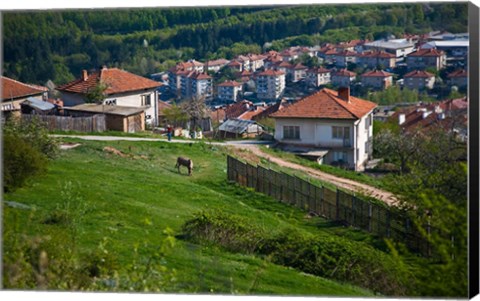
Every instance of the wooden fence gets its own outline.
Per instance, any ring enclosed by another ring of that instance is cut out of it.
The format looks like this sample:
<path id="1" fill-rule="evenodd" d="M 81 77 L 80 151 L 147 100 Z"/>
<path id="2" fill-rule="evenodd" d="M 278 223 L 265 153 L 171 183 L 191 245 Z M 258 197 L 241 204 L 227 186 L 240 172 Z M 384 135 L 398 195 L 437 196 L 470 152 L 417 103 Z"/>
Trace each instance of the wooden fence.
<path id="1" fill-rule="evenodd" d="M 86 132 L 102 132 L 106 130 L 106 120 L 105 115 L 102 114 L 94 115 L 90 117 L 75 117 L 67 116 L 45 115 L 36 115 L 22 114 L 22 120 L 25 121 L 30 122 L 35 119 L 42 121 L 49 130 L 73 131 Z"/>
<path id="2" fill-rule="evenodd" d="M 394 208 L 385 208 L 338 189 L 332 190 L 323 186 L 318 186 L 298 177 L 242 162 L 228 155 L 227 162 L 228 181 L 233 181 L 243 186 L 254 188 L 258 192 L 266 194 L 284 203 L 292 205 L 330 220 L 365 230 L 381 237 L 385 237 L 404 243 L 411 250 L 428 256 L 432 255 L 431 247 L 426 239 L 422 236 L 409 218 Z M 431 231 L 430 227 L 426 226 L 427 234 Z"/>

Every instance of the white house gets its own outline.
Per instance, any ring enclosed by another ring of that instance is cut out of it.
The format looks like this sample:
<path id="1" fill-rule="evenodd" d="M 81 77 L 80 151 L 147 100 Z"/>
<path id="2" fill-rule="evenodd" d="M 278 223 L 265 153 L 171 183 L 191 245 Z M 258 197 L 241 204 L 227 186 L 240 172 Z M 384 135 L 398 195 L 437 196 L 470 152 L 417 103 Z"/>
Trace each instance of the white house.
<path id="1" fill-rule="evenodd" d="M 34 97 L 39 98 L 46 100 L 47 96 L 47 89 L 42 87 L 35 86 L 29 85 L 9 78 L 0 75 L 2 98 L 2 105 L 1 110 L 4 117 L 11 115 L 20 115 L 21 106 L 19 105 L 30 97 Z"/>
<path id="2" fill-rule="evenodd" d="M 267 70 L 258 74 L 256 78 L 256 85 L 257 95 L 258 99 L 265 100 L 276 100 L 282 96 L 284 92 L 285 88 L 285 73 L 281 71 L 271 70 Z"/>
<path id="3" fill-rule="evenodd" d="M 218 93 L 218 99 L 228 103 L 235 102 L 237 101 L 242 89 L 243 84 L 235 81 L 226 81 L 222 83 L 217 85 Z"/>
<path id="4" fill-rule="evenodd" d="M 88 102 L 86 95 L 93 89 L 100 84 L 106 85 L 106 89 L 104 92 L 105 98 L 102 104 L 129 107 L 144 107 L 146 123 L 154 126 L 158 126 L 158 88 L 163 84 L 116 68 L 109 68 L 103 67 L 102 69 L 90 74 L 84 69 L 80 78 L 61 86 L 57 88 L 61 95 L 65 107 L 69 107 L 74 106 Z"/>
<path id="5" fill-rule="evenodd" d="M 358 171 L 363 170 L 366 162 L 372 154 L 373 120 L 373 110 L 377 105 L 373 102 L 350 96 L 350 88 L 341 88 L 338 92 L 330 89 L 325 88 L 296 102 L 270 115 L 275 121 L 275 138 L 280 144 L 308 148 L 317 153 L 323 153 L 319 157 L 319 161 L 326 164 L 339 164 Z"/>
<path id="6" fill-rule="evenodd" d="M 330 70 L 327 69 L 322 67 L 316 67 L 318 68 L 314 68 L 307 70 L 306 74 L 306 78 L 305 80 L 307 85 L 315 87 L 319 87 L 321 85 L 325 85 L 331 82 L 331 74 Z"/>

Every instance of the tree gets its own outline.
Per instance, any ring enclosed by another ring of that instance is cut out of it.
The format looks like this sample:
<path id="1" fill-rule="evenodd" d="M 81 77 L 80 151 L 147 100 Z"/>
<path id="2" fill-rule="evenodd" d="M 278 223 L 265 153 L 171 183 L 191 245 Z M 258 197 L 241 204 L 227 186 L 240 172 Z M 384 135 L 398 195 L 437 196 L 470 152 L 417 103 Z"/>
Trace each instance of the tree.
<path id="1" fill-rule="evenodd" d="M 186 115 L 191 122 L 190 131 L 195 131 L 197 127 L 198 122 L 204 118 L 208 117 L 208 109 L 205 103 L 205 97 L 201 96 L 195 96 L 184 102 L 181 106 L 182 110 Z"/>
<path id="2" fill-rule="evenodd" d="M 172 106 L 163 110 L 163 114 L 165 115 L 166 121 L 176 127 L 176 126 L 183 125 L 184 122 L 188 120 L 188 118 L 187 114 L 183 111 L 181 107 L 180 107 L 175 104 L 172 105 Z"/>
<path id="3" fill-rule="evenodd" d="M 88 89 L 87 93 L 85 95 L 86 101 L 87 103 L 91 103 L 102 104 L 106 97 L 106 95 L 105 91 L 107 90 L 108 86 L 108 85 L 102 82 L 100 82 L 92 88 Z"/>

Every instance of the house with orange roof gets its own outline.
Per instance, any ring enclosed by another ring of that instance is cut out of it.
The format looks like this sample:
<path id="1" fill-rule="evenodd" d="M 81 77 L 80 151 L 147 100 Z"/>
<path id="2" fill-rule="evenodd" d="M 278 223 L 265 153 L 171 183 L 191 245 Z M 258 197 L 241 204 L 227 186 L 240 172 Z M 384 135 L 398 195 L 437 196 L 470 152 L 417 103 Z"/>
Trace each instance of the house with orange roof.
<path id="1" fill-rule="evenodd" d="M 83 70 L 80 78 L 56 88 L 60 93 L 65 107 L 71 107 L 88 102 L 86 95 L 93 89 L 100 84 L 106 85 L 106 89 L 104 92 L 105 98 L 102 104 L 115 106 L 143 108 L 145 113 L 145 122 L 153 126 L 158 126 L 158 88 L 163 85 L 156 81 L 145 78 L 117 68 L 109 68 L 105 67 L 92 73 L 88 73 L 87 70 Z"/>
<path id="2" fill-rule="evenodd" d="M 230 61 L 222 58 L 223 59 L 211 60 L 206 62 L 205 65 L 208 71 L 218 72 L 220 69 L 227 65 Z"/>
<path id="3" fill-rule="evenodd" d="M 453 86 L 457 86 L 459 88 L 467 87 L 468 83 L 468 73 L 466 70 L 460 69 L 462 70 L 457 70 L 448 74 L 447 76 L 449 85 Z"/>
<path id="4" fill-rule="evenodd" d="M 325 68 L 321 67 L 317 67 L 315 68 L 309 69 L 306 71 L 306 75 L 305 79 L 307 86 L 314 87 L 320 87 L 318 86 L 329 84 L 331 81 L 331 71 Z"/>
<path id="5" fill-rule="evenodd" d="M 20 104 L 25 101 L 30 97 L 33 97 L 45 100 L 47 99 L 47 89 L 43 87 L 36 86 L 27 84 L 21 82 L 4 76 L 0 77 L 1 82 L 2 102 L 2 112 L 5 117 L 14 116 L 19 116 L 21 108 Z"/>
<path id="6" fill-rule="evenodd" d="M 379 70 L 373 70 L 375 71 L 370 71 L 365 73 L 361 75 L 361 81 L 362 85 L 366 87 L 370 87 L 376 89 L 385 89 L 392 85 L 393 81 L 393 74 L 385 71 Z"/>
<path id="7" fill-rule="evenodd" d="M 344 50 L 345 51 L 336 52 L 333 56 L 333 61 L 336 67 L 343 68 L 347 67 L 349 65 L 347 64 L 356 63 L 357 59 L 357 53 L 352 51 Z"/>
<path id="8" fill-rule="evenodd" d="M 190 71 L 192 72 L 182 74 L 181 79 L 181 91 L 180 98 L 186 99 L 195 97 L 200 98 L 205 98 L 205 100 L 211 100 L 213 96 L 212 83 L 212 78 L 208 74 L 195 71 Z"/>
<path id="9" fill-rule="evenodd" d="M 307 155 L 315 156 L 320 163 L 339 165 L 358 171 L 363 170 L 366 163 L 372 154 L 373 120 L 373 111 L 377 105 L 372 102 L 351 96 L 349 88 L 340 88 L 338 92 L 330 89 L 324 88 L 270 115 L 275 121 L 275 139 L 287 149 Z"/>
<path id="10" fill-rule="evenodd" d="M 235 102 L 239 99 L 242 89 L 243 84 L 235 81 L 227 81 L 227 80 L 217 85 L 217 98 L 224 102 L 229 103 Z"/>
<path id="11" fill-rule="evenodd" d="M 431 73 L 421 70 L 414 70 L 404 75 L 404 87 L 409 88 L 407 89 L 415 90 L 432 89 L 435 83 L 435 75 Z"/>
<path id="12" fill-rule="evenodd" d="M 244 67 L 243 63 L 237 60 L 233 60 L 229 62 L 231 63 L 226 64 L 228 65 L 227 66 L 235 71 L 240 72 L 241 72 L 245 69 L 242 67 Z"/>
<path id="13" fill-rule="evenodd" d="M 346 69 L 342 69 L 331 73 L 331 81 L 334 86 L 343 87 L 349 87 L 351 83 L 355 80 L 356 76 L 356 73 L 349 71 Z"/>
<path id="14" fill-rule="evenodd" d="M 396 65 L 396 58 L 394 54 L 388 53 L 384 51 L 380 51 L 370 50 L 371 51 L 366 51 L 358 55 L 357 60 L 357 64 L 358 64 L 364 67 L 371 68 L 376 68 L 381 65 L 383 68 L 394 68 Z"/>
<path id="15" fill-rule="evenodd" d="M 306 77 L 306 72 L 308 68 L 300 63 L 296 63 L 298 64 L 292 65 L 288 68 L 287 69 L 286 79 L 289 81 L 293 82 L 297 82 Z"/>
<path id="16" fill-rule="evenodd" d="M 407 55 L 406 61 L 408 69 L 413 70 L 423 70 L 427 68 L 434 68 L 438 70 L 444 68 L 446 65 L 446 56 L 445 52 L 432 48 L 430 49 L 419 49 L 416 51 Z"/>
<path id="17" fill-rule="evenodd" d="M 256 85 L 257 98 L 263 100 L 276 100 L 280 98 L 283 94 L 285 89 L 285 73 L 281 71 L 271 70 L 267 70 L 258 74 L 255 81 Z"/>

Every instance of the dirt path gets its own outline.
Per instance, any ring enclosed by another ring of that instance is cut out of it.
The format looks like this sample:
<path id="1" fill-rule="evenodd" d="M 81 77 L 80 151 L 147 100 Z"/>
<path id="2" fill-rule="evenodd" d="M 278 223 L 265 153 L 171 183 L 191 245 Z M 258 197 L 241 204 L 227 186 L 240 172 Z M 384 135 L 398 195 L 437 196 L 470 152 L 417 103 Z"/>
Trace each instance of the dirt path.
<path id="1" fill-rule="evenodd" d="M 351 180 L 335 176 L 315 169 L 292 163 L 271 155 L 265 153 L 260 150 L 258 146 L 254 145 L 235 145 L 235 147 L 246 149 L 250 151 L 257 156 L 262 157 L 280 166 L 303 171 L 313 177 L 317 178 L 322 181 L 327 182 L 344 189 L 355 192 L 361 193 L 365 195 L 373 197 L 384 202 L 389 205 L 395 205 L 398 201 L 392 193 L 361 183 Z"/>

